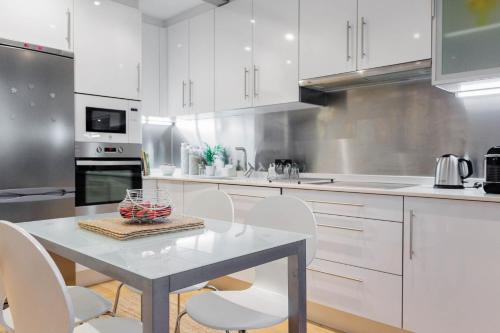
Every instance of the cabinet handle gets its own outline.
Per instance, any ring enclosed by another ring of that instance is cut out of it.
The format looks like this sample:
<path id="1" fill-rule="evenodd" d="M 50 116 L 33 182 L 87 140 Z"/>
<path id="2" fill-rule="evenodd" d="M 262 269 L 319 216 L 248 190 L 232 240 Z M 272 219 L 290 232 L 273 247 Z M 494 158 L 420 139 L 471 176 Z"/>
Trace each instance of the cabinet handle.
<path id="1" fill-rule="evenodd" d="M 189 80 L 189 106 L 192 107 L 193 105 L 192 94 L 193 90 L 193 86 L 194 84 L 192 80 Z"/>
<path id="2" fill-rule="evenodd" d="M 307 202 L 312 203 L 322 204 L 339 205 L 345 206 L 360 207 L 364 207 L 364 204 L 351 203 L 339 202 L 318 201 L 315 200 L 307 200 Z M 328 213 L 324 213 L 318 212 L 316 213 L 323 214 L 327 214 L 328 216 Z"/>
<path id="3" fill-rule="evenodd" d="M 257 89 L 257 79 L 259 71 L 259 69 L 258 67 L 254 65 L 254 80 L 253 84 L 254 92 L 254 97 L 256 97 L 256 99 L 259 95 L 259 93 Z"/>
<path id="4" fill-rule="evenodd" d="M 330 273 L 325 272 L 320 270 L 309 268 L 307 269 L 310 271 L 311 271 L 326 275 L 330 276 L 347 280 L 352 281 L 359 283 L 363 283 L 363 281 L 359 279 L 336 274 Z"/>
<path id="5" fill-rule="evenodd" d="M 137 92 L 140 92 L 141 90 L 141 65 L 139 62 L 137 65 Z"/>
<path id="6" fill-rule="evenodd" d="M 245 67 L 244 70 L 244 96 L 245 100 L 249 98 L 247 83 L 247 80 L 249 71 L 247 67 Z"/>
<path id="7" fill-rule="evenodd" d="M 185 98 L 185 94 L 186 82 L 184 81 L 182 81 L 182 107 L 185 108 L 186 106 Z"/>
<path id="8" fill-rule="evenodd" d="M 367 23 L 364 16 L 363 18 L 362 16 L 361 21 L 361 58 L 363 58 L 366 56 L 365 47 L 365 28 L 367 24 Z"/>
<path id="9" fill-rule="evenodd" d="M 258 198 L 262 199 L 266 198 L 264 196 L 252 195 L 243 194 L 231 193 L 227 193 L 227 195 L 232 196 L 246 197 L 251 198 Z"/>
<path id="10" fill-rule="evenodd" d="M 431 13 L 432 18 L 434 18 L 436 15 L 436 0 L 432 0 L 432 4 Z"/>
<path id="11" fill-rule="evenodd" d="M 362 229 L 346 227 L 336 226 L 329 225 L 323 224 L 318 224 L 316 225 L 320 227 L 324 227 L 328 228 L 344 230 L 358 232 L 364 232 L 364 230 Z"/>
<path id="12" fill-rule="evenodd" d="M 352 58 L 350 52 L 350 35 L 352 27 L 349 20 L 348 22 L 347 20 L 347 25 L 346 29 L 347 33 L 347 43 L 346 41 L 347 47 L 347 61 L 349 62 L 351 59 Z"/>
<path id="13" fill-rule="evenodd" d="M 415 253 L 414 252 L 413 238 L 414 236 L 414 219 L 415 215 L 413 210 L 410 210 L 409 230 L 409 256 L 410 260 L 412 260 Z"/>
<path id="14" fill-rule="evenodd" d="M 68 9 L 66 13 L 67 17 L 67 33 L 66 40 L 68 45 L 68 49 L 71 49 L 71 13 L 69 9 Z"/>

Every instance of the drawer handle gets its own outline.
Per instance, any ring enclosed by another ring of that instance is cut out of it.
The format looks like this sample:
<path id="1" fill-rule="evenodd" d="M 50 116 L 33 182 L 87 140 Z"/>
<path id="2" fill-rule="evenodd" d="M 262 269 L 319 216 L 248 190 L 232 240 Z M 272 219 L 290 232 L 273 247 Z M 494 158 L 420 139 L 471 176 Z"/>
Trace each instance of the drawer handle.
<path id="1" fill-rule="evenodd" d="M 364 230 L 362 229 L 346 227 L 339 226 L 335 226 L 323 224 L 317 224 L 317 226 L 322 227 L 345 230 L 357 232 L 364 232 Z"/>
<path id="2" fill-rule="evenodd" d="M 244 194 L 230 193 L 226 193 L 230 196 L 244 197 L 255 198 L 260 198 L 262 199 L 267 198 L 265 196 L 251 195 Z"/>
<path id="3" fill-rule="evenodd" d="M 363 283 L 363 281 L 359 279 L 354 278 L 341 275 L 334 274 L 314 269 L 308 268 L 309 271 L 311 271 L 326 275 L 338 278 L 347 280 L 352 281 L 359 283 Z"/>
<path id="4" fill-rule="evenodd" d="M 343 202 L 333 202 L 323 201 L 309 200 L 306 202 L 313 203 L 321 204 L 338 205 L 346 206 L 359 207 L 364 207 L 364 204 L 347 203 Z"/>

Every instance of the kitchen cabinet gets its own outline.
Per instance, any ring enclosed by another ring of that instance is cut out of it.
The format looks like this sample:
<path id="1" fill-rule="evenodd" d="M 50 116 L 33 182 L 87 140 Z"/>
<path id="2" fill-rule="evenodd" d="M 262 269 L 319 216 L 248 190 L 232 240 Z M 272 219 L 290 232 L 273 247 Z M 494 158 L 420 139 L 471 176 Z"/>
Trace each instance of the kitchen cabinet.
<path id="1" fill-rule="evenodd" d="M 244 224 L 247 216 L 258 202 L 267 197 L 280 195 L 282 191 L 278 188 L 274 188 L 250 186 L 229 185 L 219 184 L 219 190 L 223 191 L 229 195 L 233 201 L 234 209 L 235 222 Z M 255 269 L 249 269 L 230 275 L 230 276 L 237 279 L 248 282 L 253 282 L 255 275 Z"/>
<path id="2" fill-rule="evenodd" d="M 498 313 L 500 306 L 500 267 L 497 262 L 500 255 L 500 243 L 499 238 L 500 230 L 499 215 L 500 205 L 496 203 L 488 203 L 418 198 L 405 198 L 404 245 L 404 285 L 403 294 L 404 306 L 403 328 L 416 333 L 449 332 L 459 333 L 474 332 L 495 332 L 500 325 Z"/>
<path id="3" fill-rule="evenodd" d="M 357 1 L 349 0 L 300 0 L 300 78 L 304 79 L 355 71 L 357 58 L 356 54 L 357 50 L 356 44 L 357 38 Z"/>
<path id="4" fill-rule="evenodd" d="M 201 192 L 213 190 L 218 190 L 218 184 L 208 183 L 185 182 L 184 183 L 183 187 L 184 199 L 183 197 L 184 203 L 184 214 L 189 214 L 189 205 L 193 204 L 196 198 Z"/>
<path id="5" fill-rule="evenodd" d="M 259 0 L 237 0 L 215 10 L 215 110 L 220 111 L 293 102 L 297 102 L 299 98 L 298 71 L 298 0 L 277 0 L 273 1 Z"/>
<path id="6" fill-rule="evenodd" d="M 358 49 L 357 54 L 358 66 L 360 70 L 427 59 L 431 58 L 432 14 L 432 0 L 358 0 Z"/>
<path id="7" fill-rule="evenodd" d="M 352 1 L 348 0 L 301 0 L 300 16 L 301 20 L 300 31 L 301 36 L 300 55 L 300 79 L 307 79 L 416 61 L 427 59 L 431 58 L 432 14 L 432 0 L 383 0 L 379 1 L 365 0 Z"/>
<path id="8" fill-rule="evenodd" d="M 182 181 L 164 180 L 158 180 L 158 184 L 157 186 L 159 190 L 163 190 L 168 192 L 172 201 L 173 207 L 173 215 L 180 215 L 184 214 L 184 184 Z"/>
<path id="9" fill-rule="evenodd" d="M 214 11 L 209 11 L 185 21 L 180 22 L 168 28 L 168 103 L 169 115 L 179 115 L 212 112 L 214 103 L 214 86 L 213 82 L 214 68 L 213 58 L 214 54 Z"/>
<path id="10" fill-rule="evenodd" d="M 252 28 L 253 17 L 252 12 L 253 0 L 237 0 L 215 9 L 215 111 L 228 110 L 252 107 L 251 74 L 253 61 L 252 57 L 253 47 L 253 26 Z"/>
<path id="11" fill-rule="evenodd" d="M 481 2 L 471 0 L 469 4 L 457 5 L 456 1 L 450 0 L 435 0 L 435 12 L 433 44 L 434 48 L 433 63 L 433 84 L 450 91 L 475 90 L 498 87 L 498 77 L 500 77 L 500 46 L 498 38 L 500 31 L 500 7 L 496 6 L 481 8 Z M 469 82 L 484 79 L 493 79 L 497 82 L 482 82 L 482 84 L 468 84 Z M 464 88 L 460 84 L 464 82 Z"/>
<path id="12" fill-rule="evenodd" d="M 142 84 L 143 88 L 142 95 L 142 108 L 144 116 L 160 116 L 160 74 L 161 70 L 160 65 L 160 32 L 162 28 L 152 24 L 142 23 Z"/>
<path id="13" fill-rule="evenodd" d="M 0 37 L 11 40 L 68 51 L 73 51 L 73 0 L 53 0 L 49 1 L 29 0 L 18 0 L 14 1 L 0 1 Z"/>
<path id="14" fill-rule="evenodd" d="M 141 96 L 141 14 L 139 10 L 110 0 L 93 1 L 89 0 L 77 0 L 75 4 L 74 40 L 75 66 L 75 92 L 87 94 L 136 100 L 140 100 Z"/>

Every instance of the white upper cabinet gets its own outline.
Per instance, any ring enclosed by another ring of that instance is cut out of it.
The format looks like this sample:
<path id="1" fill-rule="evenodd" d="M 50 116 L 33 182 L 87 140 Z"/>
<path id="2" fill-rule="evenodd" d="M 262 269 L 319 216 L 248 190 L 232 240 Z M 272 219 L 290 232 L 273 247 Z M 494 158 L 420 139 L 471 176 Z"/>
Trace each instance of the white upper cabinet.
<path id="1" fill-rule="evenodd" d="M 194 113 L 213 112 L 214 106 L 214 12 L 213 10 L 197 16 L 189 20 L 189 77 L 190 77 L 188 90 L 190 112 Z"/>
<path id="2" fill-rule="evenodd" d="M 498 263 L 500 256 L 500 243 L 499 239 L 500 229 L 499 217 L 500 205 L 495 203 L 488 203 L 416 198 L 405 198 L 404 247 L 404 281 L 403 298 L 404 302 L 403 329 L 418 333 L 448 332 L 459 333 L 482 332 L 496 332 L 500 326 L 500 318 L 498 314 L 500 307 L 500 267 Z"/>
<path id="3" fill-rule="evenodd" d="M 348 72 L 356 70 L 356 53 L 357 49 L 356 45 L 357 37 L 357 1 L 349 0 L 300 0 L 300 78 L 305 79 Z"/>
<path id="4" fill-rule="evenodd" d="M 74 49 L 75 55 L 75 92 L 82 93 L 137 100 L 141 98 L 141 24 L 141 14 L 139 10 L 110 0 L 102 0 L 98 2 L 90 0 L 77 0 L 75 4 L 75 29 L 74 33 L 75 39 Z"/>
<path id="5" fill-rule="evenodd" d="M 146 116 L 160 116 L 160 32 L 161 28 L 154 25 L 143 23 L 142 28 L 142 87 L 142 113 Z"/>
<path id="6" fill-rule="evenodd" d="M 183 21 L 167 28 L 168 38 L 167 36 L 168 43 L 167 47 L 168 59 L 168 99 L 168 113 L 172 116 L 181 115 L 188 112 L 188 108 L 189 98 L 188 94 L 189 74 L 189 21 Z"/>
<path id="7" fill-rule="evenodd" d="M 3 38 L 68 51 L 73 51 L 73 0 L 52 0 L 48 1 L 32 0 L 19 0 L 11 1 L 5 0 L 0 2 L 0 38 Z"/>
<path id="8" fill-rule="evenodd" d="M 253 4 L 252 0 L 237 0 L 215 9 L 215 111 L 228 110 L 251 107 L 253 94 L 252 87 L 252 66 L 253 36 L 252 21 L 253 23 L 252 10 Z"/>
<path id="9" fill-rule="evenodd" d="M 170 116 L 208 112 L 212 112 L 214 104 L 214 11 L 209 11 L 176 24 L 168 28 L 168 45 L 167 49 L 168 55 L 168 111 Z"/>
<path id="10" fill-rule="evenodd" d="M 432 15 L 432 0 L 358 0 L 358 69 L 366 69 L 432 58 L 431 57 Z"/>
<path id="11" fill-rule="evenodd" d="M 299 29 L 299 0 L 254 0 L 254 65 L 253 69 L 254 83 L 253 89 L 254 95 L 254 106 L 260 106 L 292 102 L 298 101 L 299 95 L 298 77 Z"/>

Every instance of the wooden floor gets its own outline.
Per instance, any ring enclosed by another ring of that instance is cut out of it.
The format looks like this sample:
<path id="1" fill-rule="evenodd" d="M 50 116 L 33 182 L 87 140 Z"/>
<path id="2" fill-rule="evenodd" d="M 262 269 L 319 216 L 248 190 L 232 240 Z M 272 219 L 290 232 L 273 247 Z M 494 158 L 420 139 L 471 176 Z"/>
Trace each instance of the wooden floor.
<path id="1" fill-rule="evenodd" d="M 131 291 L 123 288 L 118 309 L 118 315 L 131 318 L 140 319 L 140 296 Z M 185 316 L 182 322 L 181 333 L 204 333 L 221 332 L 219 331 L 211 330 L 199 325 L 193 321 L 187 316 Z M 114 281 L 94 286 L 91 288 L 110 300 L 113 300 L 118 283 Z M 175 323 L 175 319 L 177 311 L 177 297 L 172 295 L 170 300 L 171 304 L 170 316 L 171 320 L 171 332 L 173 332 Z M 284 333 L 288 332 L 286 323 L 267 329 L 251 331 L 257 333 Z M 308 333 L 340 333 L 309 323 L 308 326 Z M 187 294 L 182 296 L 181 301 L 181 306 L 192 294 Z M 6 333 L 1 327 L 0 329 L 0 333 Z"/>

